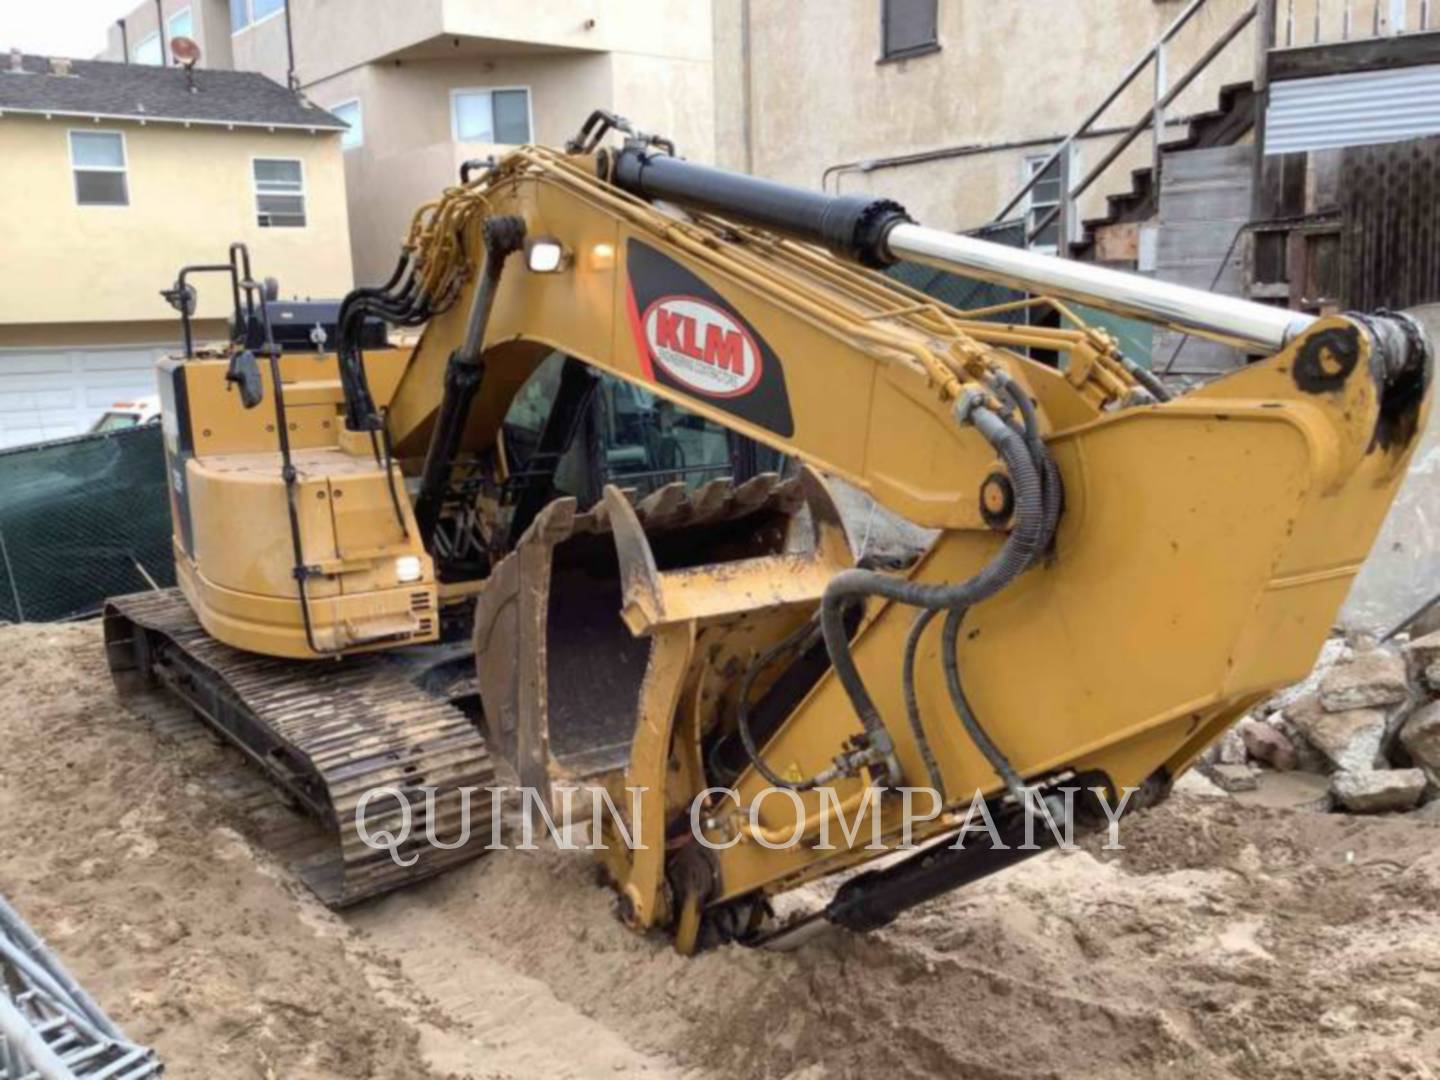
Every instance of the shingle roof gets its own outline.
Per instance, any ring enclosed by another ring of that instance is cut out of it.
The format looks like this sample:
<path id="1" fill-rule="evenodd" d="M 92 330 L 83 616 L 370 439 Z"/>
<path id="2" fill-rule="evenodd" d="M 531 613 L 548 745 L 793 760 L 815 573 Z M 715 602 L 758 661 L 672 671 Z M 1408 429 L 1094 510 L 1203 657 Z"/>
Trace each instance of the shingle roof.
<path id="1" fill-rule="evenodd" d="M 344 130 L 345 123 L 326 111 L 305 102 L 303 98 L 258 73 L 196 69 L 193 73 L 193 86 L 182 68 L 86 60 L 69 60 L 70 75 L 53 74 L 49 58 L 27 55 L 23 57 L 23 72 L 12 71 L 10 57 L 0 53 L 0 112 L 19 112 L 251 126 L 278 126 Z"/>

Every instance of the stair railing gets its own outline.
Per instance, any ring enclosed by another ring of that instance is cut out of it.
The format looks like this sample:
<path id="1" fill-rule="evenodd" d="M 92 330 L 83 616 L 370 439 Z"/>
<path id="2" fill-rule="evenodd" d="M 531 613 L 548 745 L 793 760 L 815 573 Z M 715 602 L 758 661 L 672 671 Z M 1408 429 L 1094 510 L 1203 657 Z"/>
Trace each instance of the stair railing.
<path id="1" fill-rule="evenodd" d="M 1058 204 L 1033 223 L 1027 223 L 1026 238 L 1027 246 L 1059 216 L 1062 224 L 1060 250 L 1063 255 L 1068 247 L 1067 231 L 1073 221 L 1076 202 L 1131 144 L 1148 130 L 1153 131 L 1154 179 L 1159 184 L 1161 147 L 1164 136 L 1166 110 L 1256 17 L 1259 4 L 1251 4 L 1173 84 L 1168 84 L 1167 46 L 1209 0 L 1191 0 L 1098 104 L 1009 199 L 993 220 L 1004 221 L 1016 210 L 1050 169 L 1060 162 L 1060 198 Z M 1066 165 L 1071 146 L 1091 132 L 1101 115 L 1148 69 L 1154 69 L 1152 107 L 1126 131 L 1097 164 L 1072 186 Z"/>

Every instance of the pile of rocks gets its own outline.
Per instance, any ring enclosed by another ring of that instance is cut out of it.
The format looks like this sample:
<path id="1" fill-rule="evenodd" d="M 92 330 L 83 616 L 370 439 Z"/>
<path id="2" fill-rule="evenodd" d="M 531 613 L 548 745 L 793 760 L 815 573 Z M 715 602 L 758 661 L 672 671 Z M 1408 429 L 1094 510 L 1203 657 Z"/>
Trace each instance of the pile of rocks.
<path id="1" fill-rule="evenodd" d="M 1440 631 L 1414 640 L 1377 645 L 1368 641 L 1329 640 L 1313 673 L 1305 682 L 1287 689 L 1241 720 L 1209 749 L 1197 769 L 1221 788 L 1233 792 L 1256 789 L 1267 771 L 1308 773 L 1329 778 L 1322 800 L 1335 809 L 1359 813 L 1412 810 L 1425 804 L 1425 813 L 1440 813 Z"/>

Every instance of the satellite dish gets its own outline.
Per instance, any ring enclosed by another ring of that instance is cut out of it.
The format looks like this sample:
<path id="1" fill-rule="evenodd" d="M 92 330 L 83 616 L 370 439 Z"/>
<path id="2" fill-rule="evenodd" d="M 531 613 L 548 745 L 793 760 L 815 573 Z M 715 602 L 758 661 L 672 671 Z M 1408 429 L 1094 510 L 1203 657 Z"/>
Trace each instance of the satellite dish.
<path id="1" fill-rule="evenodd" d="M 170 40 L 170 49 L 172 57 L 180 64 L 187 68 L 192 68 L 201 59 L 201 51 L 199 45 L 191 38 L 184 36 L 176 36 Z"/>

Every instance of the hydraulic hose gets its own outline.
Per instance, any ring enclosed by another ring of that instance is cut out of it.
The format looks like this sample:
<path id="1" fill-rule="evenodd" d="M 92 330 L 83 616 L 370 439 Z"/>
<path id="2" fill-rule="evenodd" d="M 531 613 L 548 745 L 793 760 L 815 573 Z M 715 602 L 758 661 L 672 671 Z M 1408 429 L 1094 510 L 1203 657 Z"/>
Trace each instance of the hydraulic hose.
<path id="1" fill-rule="evenodd" d="M 804 781 L 791 781 L 774 772 L 760 753 L 749 726 L 749 702 L 751 690 L 758 675 L 779 657 L 790 651 L 802 652 L 810 646 L 819 632 L 813 621 L 808 621 L 779 642 L 753 660 L 749 666 L 740 687 L 737 711 L 737 730 L 747 755 L 756 769 L 771 786 L 802 792 L 810 790 L 819 785 L 821 778 L 817 776 Z"/>
<path id="2" fill-rule="evenodd" d="M 836 575 L 828 584 L 821 600 L 821 626 L 830 660 L 868 736 L 888 751 L 889 743 L 881 717 L 855 665 L 843 618 L 844 604 L 854 599 L 874 596 L 925 609 L 947 609 L 971 606 L 989 598 L 1014 581 L 1035 559 L 1044 546 L 1045 512 L 1042 483 L 1024 437 L 987 408 L 977 407 L 971 399 L 958 410 L 963 420 L 967 407 L 970 421 L 1001 457 L 1008 470 L 1015 493 L 1016 510 L 1013 527 L 1001 549 L 979 572 L 965 582 L 927 585 L 872 571 L 849 570 Z"/>
<path id="3" fill-rule="evenodd" d="M 940 609 L 924 609 L 918 613 L 907 636 L 902 664 L 902 687 L 908 722 L 918 747 L 933 789 L 944 796 L 944 786 L 943 777 L 926 732 L 920 714 L 915 686 L 914 671 L 919 641 L 925 630 L 938 613 Z"/>
<path id="4" fill-rule="evenodd" d="M 1153 372 L 1132 362 L 1126 362 L 1126 369 L 1136 380 L 1146 390 L 1159 402 L 1163 403 L 1172 400 L 1172 396 L 1159 379 Z"/>
<path id="5" fill-rule="evenodd" d="M 1032 401 L 1021 385 L 1007 373 L 1002 373 L 997 380 L 1004 392 L 1014 403 L 1022 418 L 1024 439 L 1041 480 L 1044 520 L 1042 539 L 1036 554 L 1037 559 L 1050 548 L 1063 506 L 1063 489 L 1058 469 L 1053 458 L 1040 435 L 1038 420 Z"/>
<path id="6" fill-rule="evenodd" d="M 968 609 L 959 607 L 948 612 L 944 626 L 941 647 L 942 664 L 951 701 L 967 733 L 1021 807 L 1025 806 L 1025 791 L 1023 782 L 1003 753 L 989 737 L 975 716 L 964 693 L 960 678 L 957 651 L 959 630 Z"/>

